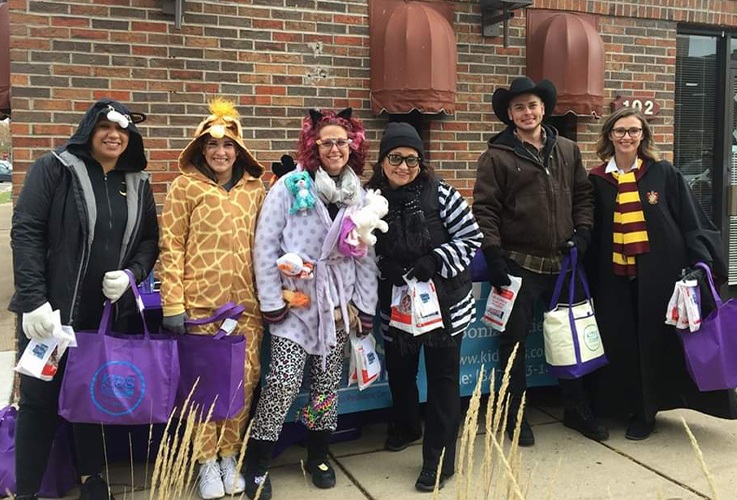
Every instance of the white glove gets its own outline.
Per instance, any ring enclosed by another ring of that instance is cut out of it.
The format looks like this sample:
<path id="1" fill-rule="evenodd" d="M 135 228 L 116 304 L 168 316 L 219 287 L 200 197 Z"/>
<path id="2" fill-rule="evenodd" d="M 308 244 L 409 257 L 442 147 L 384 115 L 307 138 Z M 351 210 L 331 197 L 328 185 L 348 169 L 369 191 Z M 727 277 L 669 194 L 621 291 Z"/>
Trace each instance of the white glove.
<path id="1" fill-rule="evenodd" d="M 52 309 L 50 303 L 46 302 L 44 304 L 28 313 L 23 313 L 22 318 L 22 329 L 27 338 L 38 341 L 43 339 L 52 337 L 54 327 Z"/>
<path id="2" fill-rule="evenodd" d="M 115 271 L 110 271 L 105 273 L 102 286 L 103 294 L 112 302 L 116 302 L 130 286 L 130 281 L 128 276 L 124 270 L 117 270 Z"/>

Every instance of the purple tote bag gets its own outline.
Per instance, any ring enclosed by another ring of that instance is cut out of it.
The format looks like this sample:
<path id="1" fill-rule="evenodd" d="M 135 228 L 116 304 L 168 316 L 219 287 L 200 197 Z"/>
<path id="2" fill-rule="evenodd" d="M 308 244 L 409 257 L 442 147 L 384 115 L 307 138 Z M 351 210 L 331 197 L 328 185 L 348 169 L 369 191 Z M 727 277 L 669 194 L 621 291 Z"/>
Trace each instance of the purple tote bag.
<path id="1" fill-rule="evenodd" d="M 199 406 L 204 417 L 214 404 L 211 421 L 220 421 L 234 418 L 245 406 L 244 384 L 246 351 L 246 338 L 241 335 L 229 335 L 222 326 L 215 335 L 184 334 L 178 338 L 179 350 L 180 377 L 176 401 L 176 405 L 179 409 L 192 391 L 190 403 Z M 186 325 L 197 326 L 227 320 L 237 321 L 246 308 L 230 303 L 218 309 L 211 317 L 195 320 L 187 320 Z"/>
<path id="2" fill-rule="evenodd" d="M 55 439 L 52 446 L 48 462 L 39 493 L 39 497 L 60 498 L 77 485 L 77 476 L 72 455 L 71 445 L 69 432 L 70 428 L 68 424 L 64 422 L 59 425 Z M 10 493 L 15 495 L 16 489 L 15 460 L 15 450 L 14 437 L 17 414 L 16 407 L 8 406 L 0 410 L 0 497 L 6 496 Z"/>
<path id="3" fill-rule="evenodd" d="M 717 307 L 702 322 L 700 329 L 695 332 L 677 330 L 682 342 L 686 364 L 691 376 L 701 392 L 737 388 L 737 301 L 733 298 L 723 303 L 715 287 L 709 266 L 701 262 L 696 265 L 704 269 Z"/>
<path id="4" fill-rule="evenodd" d="M 81 423 L 97 423 L 117 425 L 134 425 L 167 422 L 172 411 L 179 379 L 179 363 L 177 339 L 170 335 L 150 335 L 143 313 L 143 304 L 132 275 L 128 273 L 131 285 L 143 324 L 144 332 L 111 333 L 111 303 L 106 301 L 101 322 L 98 331 L 84 331 L 76 332 L 78 347 L 69 348 L 67 363 L 59 397 L 59 414 L 70 422 Z"/>

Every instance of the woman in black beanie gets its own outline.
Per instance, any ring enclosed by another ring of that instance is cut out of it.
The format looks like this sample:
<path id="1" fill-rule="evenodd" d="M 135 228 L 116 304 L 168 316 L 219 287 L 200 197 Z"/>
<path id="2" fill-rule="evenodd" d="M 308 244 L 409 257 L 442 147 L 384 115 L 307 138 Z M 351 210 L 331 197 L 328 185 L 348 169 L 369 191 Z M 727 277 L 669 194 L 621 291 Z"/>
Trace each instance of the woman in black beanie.
<path id="1" fill-rule="evenodd" d="M 367 187 L 379 189 L 389 202 L 389 211 L 385 219 L 389 227 L 388 233 L 377 233 L 376 251 L 381 277 L 379 284 L 379 306 L 386 356 L 386 365 L 393 402 L 392 416 L 385 448 L 390 451 L 401 451 L 421 436 L 419 397 L 416 381 L 420 348 L 424 346 L 427 383 L 427 401 L 422 469 L 415 485 L 419 491 L 433 491 L 441 453 L 445 447 L 439 485 L 443 486 L 446 479 L 454 474 L 455 446 L 460 420 L 459 359 L 463 333 L 474 316 L 474 303 L 468 266 L 481 241 L 482 236 L 469 207 L 458 191 L 437 177 L 424 160 L 424 147 L 418 132 L 408 123 L 389 123 L 384 131 L 380 145 L 379 158 Z M 404 275 L 422 281 L 432 280 L 436 286 L 445 326 L 416 337 L 389 326 L 392 287 L 405 285 Z"/>

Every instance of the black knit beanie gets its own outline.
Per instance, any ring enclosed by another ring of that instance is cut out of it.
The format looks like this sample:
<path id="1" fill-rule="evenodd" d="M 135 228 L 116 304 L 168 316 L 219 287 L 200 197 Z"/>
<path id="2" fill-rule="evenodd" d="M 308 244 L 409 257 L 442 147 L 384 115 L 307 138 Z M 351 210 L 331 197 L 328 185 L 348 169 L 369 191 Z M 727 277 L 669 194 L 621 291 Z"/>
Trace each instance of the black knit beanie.
<path id="1" fill-rule="evenodd" d="M 387 154 L 395 148 L 400 147 L 410 147 L 416 150 L 420 157 L 424 159 L 424 145 L 419 135 L 414 127 L 408 123 L 404 122 L 392 122 L 387 125 L 383 133 L 380 144 L 378 162 L 382 161 Z"/>

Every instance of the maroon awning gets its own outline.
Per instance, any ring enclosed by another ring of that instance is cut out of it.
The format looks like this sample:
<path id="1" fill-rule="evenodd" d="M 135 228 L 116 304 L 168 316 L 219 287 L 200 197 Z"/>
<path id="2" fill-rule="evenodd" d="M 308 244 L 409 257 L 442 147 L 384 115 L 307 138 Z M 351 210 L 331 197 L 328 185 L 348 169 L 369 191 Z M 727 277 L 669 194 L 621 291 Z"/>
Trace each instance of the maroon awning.
<path id="1" fill-rule="evenodd" d="M 456 79 L 456 41 L 451 24 L 453 17 L 453 6 L 446 2 L 431 3 L 403 0 L 373 0 L 369 3 L 371 66 L 371 102 L 373 111 L 404 114 L 416 110 L 422 113 L 453 113 L 455 109 Z"/>
<path id="2" fill-rule="evenodd" d="M 553 115 L 562 115 L 570 112 L 580 115 L 601 115 L 603 111 L 604 89 L 604 69 L 605 61 L 604 46 L 596 28 L 596 20 L 594 16 L 533 9 L 528 9 L 527 66 L 527 75 L 536 81 L 546 78 L 553 82 L 557 89 L 557 102 Z"/>
<path id="3" fill-rule="evenodd" d="M 5 2 L 0 5 L 0 115 L 5 115 L 10 113 L 10 28 L 8 7 Z"/>

